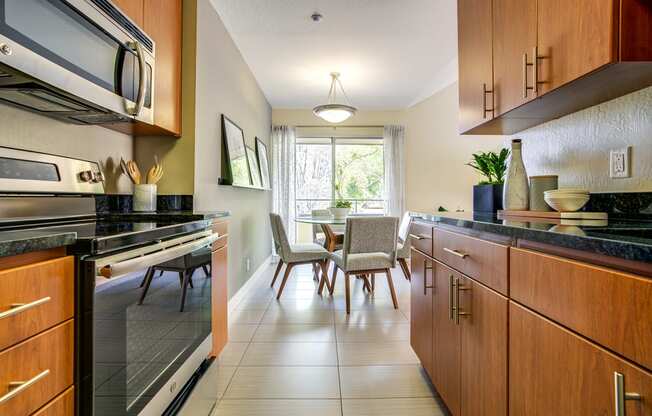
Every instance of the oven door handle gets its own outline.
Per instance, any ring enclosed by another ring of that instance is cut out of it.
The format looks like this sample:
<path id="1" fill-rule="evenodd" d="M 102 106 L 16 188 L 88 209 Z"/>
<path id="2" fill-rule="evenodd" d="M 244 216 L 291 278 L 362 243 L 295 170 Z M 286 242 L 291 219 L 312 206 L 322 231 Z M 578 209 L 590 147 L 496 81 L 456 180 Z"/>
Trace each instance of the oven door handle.
<path id="1" fill-rule="evenodd" d="M 160 249 L 149 254 L 139 255 L 124 260 L 96 265 L 96 275 L 105 278 L 111 278 L 133 272 L 159 264 L 185 255 L 211 244 L 219 238 L 219 235 L 215 233 L 201 238 L 170 247 L 165 247 L 163 242 L 156 245 Z M 129 252 L 121 254 L 129 256 Z"/>

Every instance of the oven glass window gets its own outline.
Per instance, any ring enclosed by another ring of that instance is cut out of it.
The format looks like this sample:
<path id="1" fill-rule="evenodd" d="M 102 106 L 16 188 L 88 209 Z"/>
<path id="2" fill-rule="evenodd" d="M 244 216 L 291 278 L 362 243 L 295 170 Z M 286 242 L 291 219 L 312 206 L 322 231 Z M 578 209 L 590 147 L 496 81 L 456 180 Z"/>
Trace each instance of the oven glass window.
<path id="1" fill-rule="evenodd" d="M 210 248 L 204 248 L 193 253 L 139 272 L 109 279 L 97 278 L 93 309 L 94 341 L 93 377 L 94 395 L 94 416 L 137 415 L 160 389 L 211 333 L 211 303 Z M 187 289 L 184 310 L 180 311 L 184 273 L 191 275 Z M 152 276 L 151 283 L 144 296 L 146 285 L 144 279 L 149 272 Z"/>
<path id="2" fill-rule="evenodd" d="M 5 179 L 17 179 L 28 180 L 49 181 L 56 182 L 61 180 L 59 174 L 56 164 L 23 160 L 2 157 L 0 160 L 0 178 Z"/>
<path id="3" fill-rule="evenodd" d="M 121 85 L 124 74 L 133 73 L 133 59 L 124 59 L 133 56 L 132 52 L 123 48 L 122 44 L 87 20 L 65 2 L 60 0 L 0 0 L 0 32 L 4 35 L 40 55 L 112 92 L 120 94 L 132 95 L 132 79 L 128 79 L 125 86 Z"/>

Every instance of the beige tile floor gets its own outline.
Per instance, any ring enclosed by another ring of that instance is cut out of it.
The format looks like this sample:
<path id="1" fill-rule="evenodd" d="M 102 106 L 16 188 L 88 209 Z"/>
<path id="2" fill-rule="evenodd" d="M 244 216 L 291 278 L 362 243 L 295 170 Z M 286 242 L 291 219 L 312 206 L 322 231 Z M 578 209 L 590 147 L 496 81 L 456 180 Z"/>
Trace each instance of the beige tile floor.
<path id="1" fill-rule="evenodd" d="M 274 298 L 280 282 L 272 290 L 269 286 L 275 265 L 271 265 L 230 315 L 230 340 L 221 355 L 210 367 L 180 413 L 195 416 L 373 416 L 431 416 L 445 415 L 409 343 L 409 284 L 398 269 L 392 271 L 400 308 L 394 310 L 385 277 L 378 275 L 374 295 L 364 292 L 360 281 L 352 279 L 352 311 L 348 317 L 345 312 L 343 275 L 338 276 L 334 296 L 318 296 L 309 266 L 296 267 L 279 302 Z"/>

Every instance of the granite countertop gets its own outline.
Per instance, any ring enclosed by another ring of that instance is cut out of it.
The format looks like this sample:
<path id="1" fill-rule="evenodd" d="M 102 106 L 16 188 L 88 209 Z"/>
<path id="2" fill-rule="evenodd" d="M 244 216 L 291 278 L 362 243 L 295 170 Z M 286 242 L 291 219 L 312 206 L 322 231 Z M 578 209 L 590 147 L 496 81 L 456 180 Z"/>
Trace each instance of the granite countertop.
<path id="1" fill-rule="evenodd" d="M 33 251 L 43 250 L 70 245 L 75 243 L 77 235 L 75 232 L 61 232 L 42 230 L 31 230 L 21 230 L 0 232 L 0 257 L 5 256 L 11 256 Z"/>
<path id="2" fill-rule="evenodd" d="M 229 217 L 231 212 L 225 211 L 203 211 L 181 210 L 179 211 L 168 211 L 146 212 L 108 212 L 98 213 L 98 216 L 107 219 L 117 219 L 127 221 L 131 220 L 136 221 L 145 221 L 149 220 L 168 221 L 180 222 L 187 221 L 210 220 Z"/>
<path id="3" fill-rule="evenodd" d="M 427 213 L 411 212 L 412 217 L 419 221 L 464 228 L 511 237 L 515 241 L 519 239 L 590 252 L 635 261 L 652 263 L 652 220 L 648 219 L 629 218 L 619 218 L 602 221 L 588 221 L 565 220 L 561 223 L 552 220 L 518 219 L 502 219 L 490 214 L 481 214 L 466 212 L 447 212 Z"/>

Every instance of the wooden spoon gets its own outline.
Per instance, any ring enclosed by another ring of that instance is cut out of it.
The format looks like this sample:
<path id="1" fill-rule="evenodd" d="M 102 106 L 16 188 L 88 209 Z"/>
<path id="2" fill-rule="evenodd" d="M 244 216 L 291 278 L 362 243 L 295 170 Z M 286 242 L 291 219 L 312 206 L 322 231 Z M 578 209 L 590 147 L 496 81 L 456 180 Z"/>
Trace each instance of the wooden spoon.
<path id="1" fill-rule="evenodd" d="M 130 161 L 127 162 L 127 166 L 129 173 L 130 177 L 131 177 L 134 184 L 140 184 L 141 178 L 141 173 L 136 162 L 130 160 Z"/>

